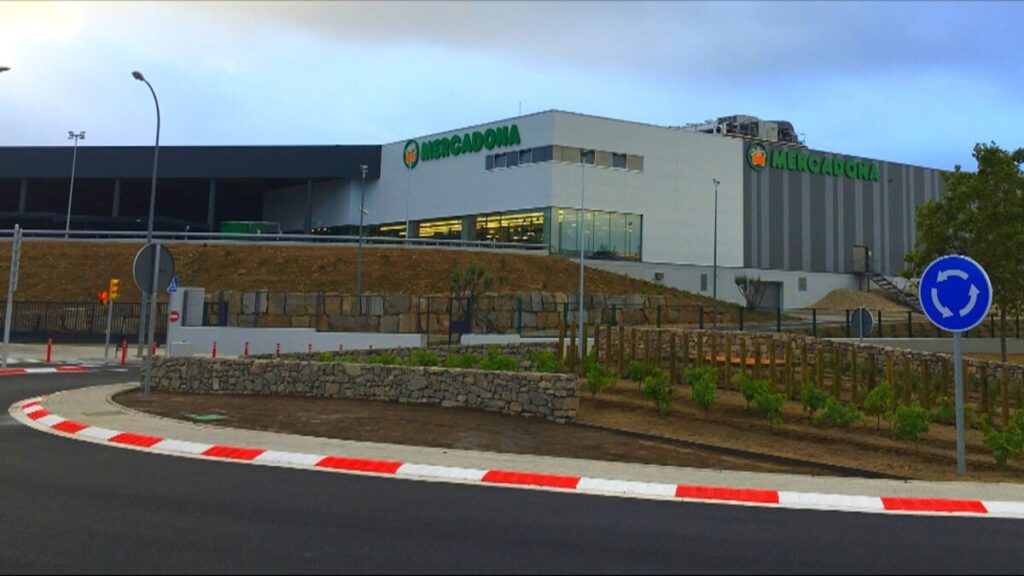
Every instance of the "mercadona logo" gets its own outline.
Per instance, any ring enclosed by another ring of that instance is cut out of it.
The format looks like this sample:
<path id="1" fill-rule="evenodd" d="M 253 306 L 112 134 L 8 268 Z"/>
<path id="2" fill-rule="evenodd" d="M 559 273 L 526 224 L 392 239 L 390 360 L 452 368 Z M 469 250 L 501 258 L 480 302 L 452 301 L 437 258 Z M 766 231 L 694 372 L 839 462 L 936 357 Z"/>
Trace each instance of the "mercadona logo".
<path id="1" fill-rule="evenodd" d="M 768 156 L 766 148 L 762 145 L 758 143 L 753 143 L 748 148 L 747 153 L 748 163 L 753 170 L 760 171 L 766 167 L 768 163 Z"/>
<path id="2" fill-rule="evenodd" d="M 419 143 L 415 140 L 409 140 L 406 144 L 403 150 L 403 161 L 406 167 L 410 169 L 415 168 L 419 161 Z"/>

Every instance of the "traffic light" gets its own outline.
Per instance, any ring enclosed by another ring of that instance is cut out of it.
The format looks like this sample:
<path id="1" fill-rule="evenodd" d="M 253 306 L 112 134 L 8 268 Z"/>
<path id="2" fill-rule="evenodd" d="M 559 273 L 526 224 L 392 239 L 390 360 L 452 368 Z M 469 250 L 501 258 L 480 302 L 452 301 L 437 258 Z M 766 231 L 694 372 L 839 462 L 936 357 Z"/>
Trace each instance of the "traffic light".
<path id="1" fill-rule="evenodd" d="M 111 302 L 115 301 L 120 298 L 119 289 L 120 280 L 117 278 L 111 278 L 109 282 L 109 292 L 108 297 Z"/>
<path id="2" fill-rule="evenodd" d="M 108 292 L 106 291 L 101 291 L 99 292 L 98 293 L 98 298 L 101 304 L 105 306 L 107 305 L 109 301 Z"/>

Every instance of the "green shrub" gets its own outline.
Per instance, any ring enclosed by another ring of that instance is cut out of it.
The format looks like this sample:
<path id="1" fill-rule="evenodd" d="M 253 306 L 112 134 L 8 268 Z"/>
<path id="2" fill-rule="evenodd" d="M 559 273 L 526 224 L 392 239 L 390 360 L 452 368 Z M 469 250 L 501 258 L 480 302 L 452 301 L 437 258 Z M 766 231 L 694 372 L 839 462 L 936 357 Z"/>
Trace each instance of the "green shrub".
<path id="1" fill-rule="evenodd" d="M 460 354 L 452 354 L 448 355 L 443 364 L 445 368 L 475 368 L 480 364 L 481 360 L 479 356 L 469 353 L 464 353 Z"/>
<path id="2" fill-rule="evenodd" d="M 753 403 L 757 409 L 758 414 L 770 422 L 771 428 L 784 422 L 782 418 L 785 395 L 781 393 L 775 393 L 765 381 L 766 385 L 758 388 L 752 399 Z"/>
<path id="3" fill-rule="evenodd" d="M 833 397 L 829 396 L 821 413 L 814 417 L 815 423 L 843 427 L 848 427 L 857 423 L 863 419 L 864 415 L 855 404 L 844 404 Z"/>
<path id="4" fill-rule="evenodd" d="M 438 357 L 432 352 L 422 349 L 415 349 L 410 352 L 407 364 L 411 366 L 436 366 L 439 364 Z"/>
<path id="5" fill-rule="evenodd" d="M 548 373 L 552 373 L 561 371 L 561 367 L 557 358 L 553 351 L 543 350 L 545 351 L 534 351 L 529 354 L 529 360 L 534 364 L 536 372 Z"/>
<path id="6" fill-rule="evenodd" d="M 367 363 L 371 364 L 392 365 L 396 365 L 400 364 L 399 358 L 391 354 L 378 353 L 371 355 L 367 358 Z"/>
<path id="7" fill-rule="evenodd" d="M 488 351 L 487 356 L 480 361 L 480 368 L 485 370 L 500 371 L 509 371 L 513 372 L 518 371 L 519 367 L 517 359 L 511 356 L 501 354 L 497 347 L 491 347 Z"/>
<path id="8" fill-rule="evenodd" d="M 936 407 L 932 415 L 932 421 L 952 426 L 955 426 L 956 422 L 955 401 L 948 396 L 941 396 L 936 402 Z M 974 408 L 969 405 L 964 405 L 964 422 L 965 428 L 972 428 L 976 423 L 976 417 Z"/>
<path id="9" fill-rule="evenodd" d="M 814 418 L 816 411 L 825 407 L 828 396 L 825 392 L 819 389 L 811 382 L 805 382 L 801 389 L 801 399 L 804 411 L 809 413 L 810 417 Z"/>
<path id="10" fill-rule="evenodd" d="M 318 362 L 333 362 L 335 358 L 335 354 L 331 352 L 320 352 L 314 359 Z"/>
<path id="11" fill-rule="evenodd" d="M 992 453 L 994 459 L 1000 468 L 1005 468 L 1010 457 L 1018 458 L 1024 453 L 1024 410 L 1017 410 L 1001 431 L 990 425 L 988 418 L 983 416 L 981 420 L 981 425 L 983 433 L 983 443 Z"/>
<path id="12" fill-rule="evenodd" d="M 747 377 L 741 373 L 737 373 L 743 378 L 738 379 L 739 388 L 746 402 L 748 410 L 751 404 L 760 393 L 769 393 L 773 392 L 769 381 L 764 379 L 752 379 Z M 734 381 L 738 380 L 734 378 Z"/>
<path id="13" fill-rule="evenodd" d="M 669 375 L 663 371 L 655 369 L 652 373 L 645 378 L 643 382 L 643 390 L 645 395 L 652 399 L 659 413 L 664 414 L 668 413 L 671 409 L 672 397 L 674 393 L 674 388 L 669 381 Z"/>
<path id="14" fill-rule="evenodd" d="M 894 408 L 893 402 L 892 387 L 888 382 L 883 382 L 868 393 L 864 400 L 864 410 L 867 415 L 876 417 L 876 428 L 880 428 L 881 419 L 884 417 L 888 420 L 888 415 L 892 413 Z"/>
<path id="15" fill-rule="evenodd" d="M 606 366 L 596 361 L 588 362 L 585 366 L 586 387 L 591 393 L 593 398 L 600 392 L 614 385 L 618 379 L 616 375 Z"/>
<path id="16" fill-rule="evenodd" d="M 654 373 L 658 369 L 652 364 L 640 361 L 634 360 L 627 365 L 625 374 L 626 378 L 637 382 L 641 382 Z"/>
<path id="17" fill-rule="evenodd" d="M 714 369 L 708 366 L 701 366 L 687 369 L 684 373 L 685 381 L 692 386 L 693 398 L 697 404 L 703 411 L 708 411 L 714 402 L 717 386 L 717 381 Z"/>
<path id="18" fill-rule="evenodd" d="M 895 431 L 898 437 L 905 439 L 910 439 L 917 440 L 921 434 L 926 433 L 929 429 L 929 425 L 931 418 L 931 414 L 921 406 L 919 402 L 915 401 L 909 406 L 900 406 L 896 411 L 894 425 Z"/>

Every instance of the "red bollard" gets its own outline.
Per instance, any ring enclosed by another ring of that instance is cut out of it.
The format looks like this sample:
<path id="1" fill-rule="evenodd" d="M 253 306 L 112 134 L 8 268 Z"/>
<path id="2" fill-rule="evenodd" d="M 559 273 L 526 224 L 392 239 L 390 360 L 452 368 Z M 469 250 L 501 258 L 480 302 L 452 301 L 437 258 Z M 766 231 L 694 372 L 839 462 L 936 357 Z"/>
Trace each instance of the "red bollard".
<path id="1" fill-rule="evenodd" d="M 312 354 L 312 345 L 310 342 L 308 345 L 308 353 Z"/>
<path id="2" fill-rule="evenodd" d="M 280 357 L 280 352 L 281 346 L 279 342 L 276 345 L 276 356 L 279 357 Z"/>
<path id="3" fill-rule="evenodd" d="M 369 345 L 369 350 L 373 350 L 373 345 L 371 345 L 373 344 Z"/>
<path id="4" fill-rule="evenodd" d="M 340 343 L 339 346 L 339 352 L 342 352 L 343 350 L 343 344 Z"/>
<path id="5" fill-rule="evenodd" d="M 244 344 L 244 351 L 243 353 L 244 357 L 248 357 L 249 353 L 249 344 L 250 343 L 246 342 Z"/>
<path id="6" fill-rule="evenodd" d="M 152 355 L 156 356 L 158 346 L 156 341 L 154 337 L 154 340 L 152 344 Z"/>
<path id="7" fill-rule="evenodd" d="M 47 364 L 51 362 L 52 352 L 52 338 L 48 338 L 47 343 L 46 361 L 45 361 Z"/>
<path id="8" fill-rule="evenodd" d="M 126 365 L 127 353 L 127 346 L 128 344 L 127 339 L 123 339 L 122 342 L 121 359 L 120 363 L 122 366 Z"/>
<path id="9" fill-rule="evenodd" d="M 216 341 L 212 341 L 212 358 L 216 358 L 217 356 L 217 345 Z"/>

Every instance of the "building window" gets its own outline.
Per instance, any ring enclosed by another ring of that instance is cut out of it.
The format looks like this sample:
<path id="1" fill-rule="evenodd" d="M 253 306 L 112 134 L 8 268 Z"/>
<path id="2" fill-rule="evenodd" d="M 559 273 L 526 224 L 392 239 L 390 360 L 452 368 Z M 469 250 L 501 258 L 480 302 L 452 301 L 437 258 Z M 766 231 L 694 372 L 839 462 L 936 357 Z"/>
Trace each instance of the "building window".
<path id="1" fill-rule="evenodd" d="M 494 166 L 494 155 L 487 155 L 486 158 L 485 163 L 485 167 L 487 171 L 493 170 Z"/>
<path id="2" fill-rule="evenodd" d="M 805 277 L 799 277 L 798 280 L 798 291 L 803 292 L 807 291 L 807 278 Z"/>
<path id="3" fill-rule="evenodd" d="M 582 150 L 580 155 L 581 159 L 581 163 L 593 165 L 595 162 L 596 154 L 594 150 Z"/>
<path id="4" fill-rule="evenodd" d="M 582 235 L 584 253 L 595 259 L 640 259 L 641 215 L 587 210 L 584 215 Z M 551 244 L 553 252 L 569 255 L 578 255 L 580 248 L 578 226 L 579 210 L 570 208 L 552 208 Z"/>
<path id="5" fill-rule="evenodd" d="M 488 214 L 476 217 L 475 239 L 497 242 L 508 242 L 544 244 L 544 227 L 545 213 L 541 211 L 536 212 L 520 213 Z"/>
<path id="6" fill-rule="evenodd" d="M 611 163 L 613 168 L 626 169 L 627 165 L 627 155 L 618 153 L 612 153 L 612 161 Z"/>
<path id="7" fill-rule="evenodd" d="M 494 155 L 494 168 L 502 168 L 506 167 L 506 153 L 502 153 Z"/>
<path id="8" fill-rule="evenodd" d="M 519 162 L 519 152 L 514 151 L 504 154 L 506 158 L 506 167 L 513 167 L 518 166 Z"/>
<path id="9" fill-rule="evenodd" d="M 419 237 L 423 238 L 446 239 L 450 239 L 457 240 L 461 239 L 462 223 L 462 219 L 450 219 L 446 220 L 424 221 L 419 223 Z"/>
<path id="10" fill-rule="evenodd" d="M 532 157 L 532 149 L 527 149 L 519 151 L 519 164 L 528 164 L 533 162 Z"/>
<path id="11" fill-rule="evenodd" d="M 545 146 L 541 147 L 531 149 L 532 163 L 550 162 L 552 160 L 553 146 Z"/>

